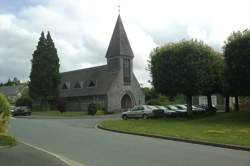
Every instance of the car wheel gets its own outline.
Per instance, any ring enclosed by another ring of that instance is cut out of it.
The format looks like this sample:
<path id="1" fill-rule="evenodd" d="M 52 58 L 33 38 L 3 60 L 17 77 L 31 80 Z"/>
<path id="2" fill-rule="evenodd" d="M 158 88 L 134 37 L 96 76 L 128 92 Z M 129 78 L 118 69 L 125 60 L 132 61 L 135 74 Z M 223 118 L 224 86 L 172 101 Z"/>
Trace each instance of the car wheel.
<path id="1" fill-rule="evenodd" d="M 127 115 L 123 115 L 122 118 L 123 120 L 127 120 L 128 119 Z"/>
<path id="2" fill-rule="evenodd" d="M 148 115 L 144 114 L 143 115 L 143 119 L 148 119 Z"/>

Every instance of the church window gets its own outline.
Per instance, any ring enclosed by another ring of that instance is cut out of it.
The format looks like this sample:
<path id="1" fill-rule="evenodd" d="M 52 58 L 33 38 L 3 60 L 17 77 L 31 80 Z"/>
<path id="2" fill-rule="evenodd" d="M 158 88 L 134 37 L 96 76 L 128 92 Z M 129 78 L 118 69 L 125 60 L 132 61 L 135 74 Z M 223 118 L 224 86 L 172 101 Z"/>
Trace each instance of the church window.
<path id="1" fill-rule="evenodd" d="M 123 64 L 123 76 L 124 84 L 126 85 L 130 85 L 131 79 L 131 74 L 130 67 L 131 63 L 130 65 L 130 59 L 124 59 Z"/>
<path id="2" fill-rule="evenodd" d="M 82 88 L 82 81 L 77 81 L 74 88 Z"/>
<path id="3" fill-rule="evenodd" d="M 96 81 L 91 81 L 93 80 L 89 81 L 88 86 L 89 87 L 95 87 L 96 85 Z"/>
<path id="4" fill-rule="evenodd" d="M 108 65 L 110 70 L 113 71 L 117 71 L 119 68 L 119 62 L 120 64 L 119 59 L 111 59 L 110 58 L 109 63 Z"/>
<path id="5" fill-rule="evenodd" d="M 62 89 L 64 89 L 65 90 L 70 88 L 70 82 L 66 82 L 62 85 Z"/>

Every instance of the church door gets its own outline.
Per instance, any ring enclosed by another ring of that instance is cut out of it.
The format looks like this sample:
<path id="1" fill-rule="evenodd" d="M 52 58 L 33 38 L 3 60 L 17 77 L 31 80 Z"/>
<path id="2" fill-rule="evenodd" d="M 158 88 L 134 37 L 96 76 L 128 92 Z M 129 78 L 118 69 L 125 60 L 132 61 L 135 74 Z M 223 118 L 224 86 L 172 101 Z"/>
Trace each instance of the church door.
<path id="1" fill-rule="evenodd" d="M 126 94 L 122 97 L 121 104 L 121 108 L 131 108 L 133 106 L 131 98 L 128 94 Z"/>

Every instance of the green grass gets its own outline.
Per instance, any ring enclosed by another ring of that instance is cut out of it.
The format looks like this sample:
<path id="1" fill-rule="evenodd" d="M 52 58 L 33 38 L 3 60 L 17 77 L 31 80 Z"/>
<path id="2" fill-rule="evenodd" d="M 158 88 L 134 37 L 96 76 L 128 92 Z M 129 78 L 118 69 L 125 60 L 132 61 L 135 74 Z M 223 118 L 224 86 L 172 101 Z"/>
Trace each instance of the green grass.
<path id="1" fill-rule="evenodd" d="M 221 113 L 217 113 L 216 115 L 208 117 L 188 119 L 184 118 L 164 119 L 133 120 L 119 120 L 105 121 L 101 123 L 102 126 L 107 128 L 138 133 L 150 134 L 164 136 L 169 136 L 188 139 L 204 141 L 218 143 L 239 145 L 246 146 L 250 146 L 250 111 L 241 111 L 243 112 Z"/>
<path id="2" fill-rule="evenodd" d="M 87 115 L 87 112 L 72 112 L 74 111 L 61 113 L 58 111 L 32 111 L 32 115 L 41 116 L 83 116 Z"/>
<path id="3" fill-rule="evenodd" d="M 0 146 L 14 146 L 18 143 L 17 142 L 14 137 L 7 135 L 0 135 Z"/>

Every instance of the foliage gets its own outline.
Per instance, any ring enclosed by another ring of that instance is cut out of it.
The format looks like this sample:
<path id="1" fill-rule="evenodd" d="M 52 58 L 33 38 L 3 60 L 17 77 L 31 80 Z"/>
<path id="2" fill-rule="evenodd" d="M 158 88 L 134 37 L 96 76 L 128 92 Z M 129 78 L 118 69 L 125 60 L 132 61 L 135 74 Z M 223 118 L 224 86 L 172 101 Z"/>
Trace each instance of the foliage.
<path id="1" fill-rule="evenodd" d="M 27 96 L 24 96 L 16 100 L 15 105 L 16 106 L 26 106 L 30 108 L 32 107 L 32 99 L 31 98 Z"/>
<path id="2" fill-rule="evenodd" d="M 66 112 L 66 103 L 64 99 L 63 98 L 59 98 L 57 102 L 57 109 L 60 110 L 58 111 L 62 113 Z"/>
<path id="3" fill-rule="evenodd" d="M 245 30 L 243 31 L 233 32 L 227 39 L 225 43 L 224 49 L 225 63 L 225 78 L 228 83 L 230 94 L 232 96 L 249 96 L 250 94 L 250 85 L 249 87 L 250 81 L 250 30 Z"/>
<path id="4" fill-rule="evenodd" d="M 17 142 L 14 137 L 6 135 L 0 135 L 0 146 L 14 146 L 18 143 Z"/>
<path id="5" fill-rule="evenodd" d="M 9 86 L 20 85 L 21 84 L 20 79 L 19 81 L 17 77 L 14 77 L 13 80 L 9 79 L 8 80 L 6 83 L 0 83 L 0 86 Z"/>
<path id="6" fill-rule="evenodd" d="M 3 114 L 3 117 L 8 116 L 9 116 L 10 112 L 10 106 L 8 101 L 6 97 L 0 93 L 0 114 Z"/>
<path id="7" fill-rule="evenodd" d="M 143 89 L 145 96 L 145 100 L 146 102 L 150 100 L 155 99 L 159 97 L 159 94 L 154 90 L 156 89 L 152 88 L 144 87 Z"/>
<path id="8" fill-rule="evenodd" d="M 59 60 L 55 46 L 49 32 L 48 33 L 46 39 L 45 37 L 43 32 L 42 32 L 36 49 L 33 54 L 33 58 L 32 61 L 31 59 L 32 67 L 30 75 L 29 91 L 30 95 L 32 98 L 42 100 L 42 104 L 43 102 L 46 105 L 49 99 L 52 99 L 57 97 L 59 93 L 58 86 L 60 83 L 59 66 L 60 68 L 59 61 Z"/>
<path id="9" fill-rule="evenodd" d="M 156 91 L 168 96 L 175 96 L 178 94 L 182 94 L 186 95 L 186 99 L 189 113 L 192 109 L 192 96 L 208 92 L 210 93 L 216 89 L 215 87 L 218 85 L 217 80 L 220 76 L 214 73 L 218 72 L 213 70 L 213 66 L 219 65 L 219 60 L 215 57 L 217 54 L 212 48 L 200 41 L 192 40 L 188 41 L 184 40 L 177 43 L 170 43 L 158 48 L 154 49 L 151 55 L 151 60 L 149 65 L 153 80 L 153 84 Z M 209 75 L 206 73 L 210 73 Z"/>
<path id="10" fill-rule="evenodd" d="M 98 109 L 97 106 L 98 105 L 94 103 L 90 103 L 88 106 L 88 115 L 95 115 Z"/>

